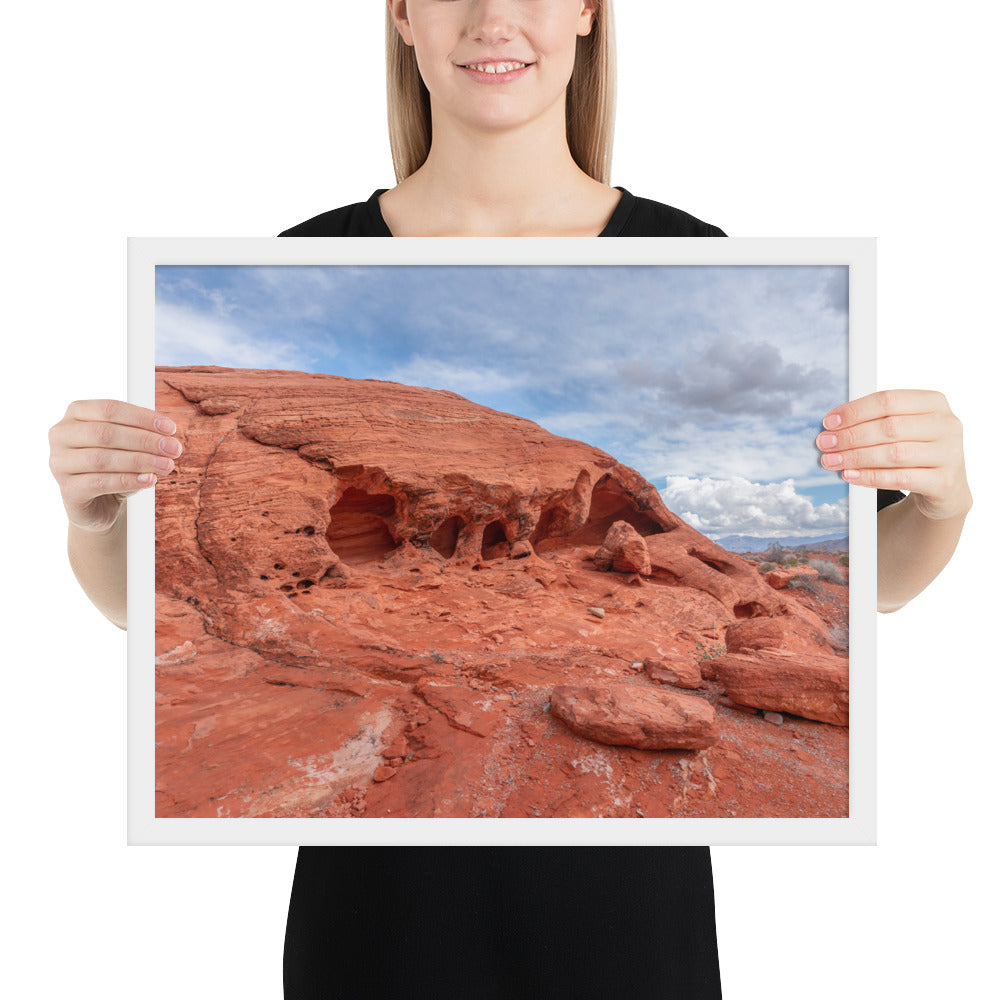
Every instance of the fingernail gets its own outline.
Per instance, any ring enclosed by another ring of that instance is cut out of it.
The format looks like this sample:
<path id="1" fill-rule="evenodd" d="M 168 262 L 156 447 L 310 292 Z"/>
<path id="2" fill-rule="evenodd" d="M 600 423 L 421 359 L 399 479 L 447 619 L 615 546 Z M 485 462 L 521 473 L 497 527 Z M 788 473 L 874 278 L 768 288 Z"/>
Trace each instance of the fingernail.
<path id="1" fill-rule="evenodd" d="M 836 447 L 837 443 L 837 439 L 836 435 L 830 434 L 823 434 L 819 436 L 817 443 L 819 448 L 824 449 Z"/>
<path id="2" fill-rule="evenodd" d="M 150 473 L 138 474 L 138 480 L 141 485 L 146 486 L 154 485 L 156 482 L 156 476 Z"/>
<path id="3" fill-rule="evenodd" d="M 181 452 L 181 445 L 175 438 L 161 438 L 158 443 L 160 451 L 167 455 L 174 457 L 178 457 Z"/>
<path id="4" fill-rule="evenodd" d="M 166 417 L 160 416 L 155 419 L 154 426 L 159 432 L 167 434 L 172 434 L 176 432 L 176 426 L 173 421 Z"/>
<path id="5" fill-rule="evenodd" d="M 846 470 L 841 474 L 845 480 L 857 480 L 860 476 L 860 472 L 857 470 Z"/>
<path id="6" fill-rule="evenodd" d="M 823 422 L 824 427 L 829 430 L 837 429 L 842 423 L 842 417 L 838 414 L 831 414 L 826 417 Z"/>
<path id="7" fill-rule="evenodd" d="M 821 460 L 825 467 L 833 469 L 842 464 L 843 460 L 843 456 L 841 454 L 833 453 L 824 455 Z"/>
<path id="8" fill-rule="evenodd" d="M 174 463 L 169 457 L 159 456 L 154 458 L 153 463 L 158 472 L 168 473 L 173 469 Z"/>

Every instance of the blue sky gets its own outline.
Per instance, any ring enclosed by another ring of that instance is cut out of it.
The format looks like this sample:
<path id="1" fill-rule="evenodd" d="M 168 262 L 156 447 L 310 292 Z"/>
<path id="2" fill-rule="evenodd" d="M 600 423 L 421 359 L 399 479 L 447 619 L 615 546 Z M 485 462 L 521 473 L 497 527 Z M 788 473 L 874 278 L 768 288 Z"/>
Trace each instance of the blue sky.
<path id="1" fill-rule="evenodd" d="M 806 266 L 157 266 L 156 364 L 210 365 L 284 369 L 383 379 L 453 391 L 481 404 L 532 419 L 554 433 L 587 441 L 637 469 L 663 492 L 667 506 L 706 534 L 813 535 L 847 531 L 846 486 L 819 466 L 813 442 L 825 412 L 848 398 L 847 268 Z"/>

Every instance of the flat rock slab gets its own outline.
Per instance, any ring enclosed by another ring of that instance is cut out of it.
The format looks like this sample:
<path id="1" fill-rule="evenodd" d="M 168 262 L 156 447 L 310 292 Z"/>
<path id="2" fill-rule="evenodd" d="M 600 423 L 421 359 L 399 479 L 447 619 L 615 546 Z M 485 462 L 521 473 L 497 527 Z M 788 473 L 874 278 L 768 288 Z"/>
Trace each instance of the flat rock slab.
<path id="1" fill-rule="evenodd" d="M 734 702 L 756 708 L 777 712 L 786 712 L 817 721 L 844 726 L 848 725 L 848 662 L 846 658 L 820 654 L 796 653 L 792 655 L 760 652 L 755 655 L 726 654 L 712 661 L 713 675 L 725 688 L 728 696 Z"/>
<path id="2" fill-rule="evenodd" d="M 690 689 L 699 689 L 704 687 L 702 675 L 697 663 L 691 658 L 673 657 L 647 660 L 644 665 L 646 674 L 655 682 Z"/>
<path id="3" fill-rule="evenodd" d="M 714 708 L 706 701 L 698 697 L 627 684 L 609 684 L 601 686 L 583 686 L 561 685 L 554 688 L 551 697 L 551 712 L 577 734 L 602 743 L 650 750 L 707 748 L 719 741 Z"/>

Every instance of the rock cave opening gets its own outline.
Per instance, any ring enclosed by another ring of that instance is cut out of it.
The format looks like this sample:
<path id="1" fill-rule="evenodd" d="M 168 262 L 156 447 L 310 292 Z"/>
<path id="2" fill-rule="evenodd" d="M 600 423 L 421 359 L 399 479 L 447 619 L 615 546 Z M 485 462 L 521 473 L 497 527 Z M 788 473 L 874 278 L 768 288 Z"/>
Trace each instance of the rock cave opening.
<path id="1" fill-rule="evenodd" d="M 635 499 L 625 490 L 623 486 L 607 474 L 596 483 L 591 494 L 588 516 L 582 526 L 569 534 L 559 537 L 555 533 L 565 524 L 567 509 L 565 504 L 556 505 L 544 511 L 531 537 L 532 543 L 537 551 L 543 551 L 564 545 L 599 545 L 603 542 L 609 528 L 615 521 L 625 521 L 637 530 L 640 535 L 645 536 L 664 533 L 666 529 L 640 508 Z"/>
<path id="2" fill-rule="evenodd" d="M 440 524 L 430 536 L 429 543 L 440 555 L 446 559 L 452 558 L 456 550 L 459 536 L 466 523 L 465 519 L 459 515 L 453 515 Z"/>
<path id="3" fill-rule="evenodd" d="M 567 512 L 565 504 L 555 503 L 544 508 L 532 533 L 529 540 L 533 547 L 536 547 L 542 542 L 552 537 L 558 537 L 558 530 L 555 526 L 564 522 Z"/>
<path id="4" fill-rule="evenodd" d="M 770 613 L 762 605 L 755 601 L 746 603 L 738 604 L 733 609 L 734 614 L 737 619 L 745 619 L 766 616 Z"/>
<path id="5" fill-rule="evenodd" d="M 509 548 L 509 543 L 503 523 L 498 519 L 489 523 L 483 531 L 481 553 L 484 560 L 500 558 L 508 554 Z"/>
<path id="6" fill-rule="evenodd" d="M 350 486 L 331 509 L 329 526 L 326 532 L 326 537 L 331 549 L 345 564 L 356 564 L 378 560 L 399 546 L 391 531 L 388 522 L 395 514 L 395 499 L 389 494 L 373 494 Z"/>
<path id="7" fill-rule="evenodd" d="M 590 473 L 586 468 L 579 473 L 571 491 L 552 501 L 543 508 L 529 540 L 533 548 L 548 539 L 560 539 L 568 534 L 566 525 L 576 523 L 583 519 L 582 513 L 592 491 L 592 481 Z"/>

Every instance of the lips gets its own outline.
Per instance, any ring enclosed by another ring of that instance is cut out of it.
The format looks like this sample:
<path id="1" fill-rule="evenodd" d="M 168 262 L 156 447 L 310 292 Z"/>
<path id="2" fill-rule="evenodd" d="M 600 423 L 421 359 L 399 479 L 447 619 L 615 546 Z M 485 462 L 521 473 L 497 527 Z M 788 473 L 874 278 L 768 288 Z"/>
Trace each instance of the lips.
<path id="1" fill-rule="evenodd" d="M 459 64 L 458 68 L 471 78 L 481 83 L 492 84 L 506 83 L 515 80 L 526 73 L 533 64 L 513 59 L 503 60 L 495 59 Z"/>
<path id="2" fill-rule="evenodd" d="M 490 61 L 484 62 L 463 64 L 461 68 L 472 69 L 479 72 L 494 74 L 506 73 L 518 69 L 523 68 L 528 64 L 524 62 L 509 60 L 511 61 Z"/>

